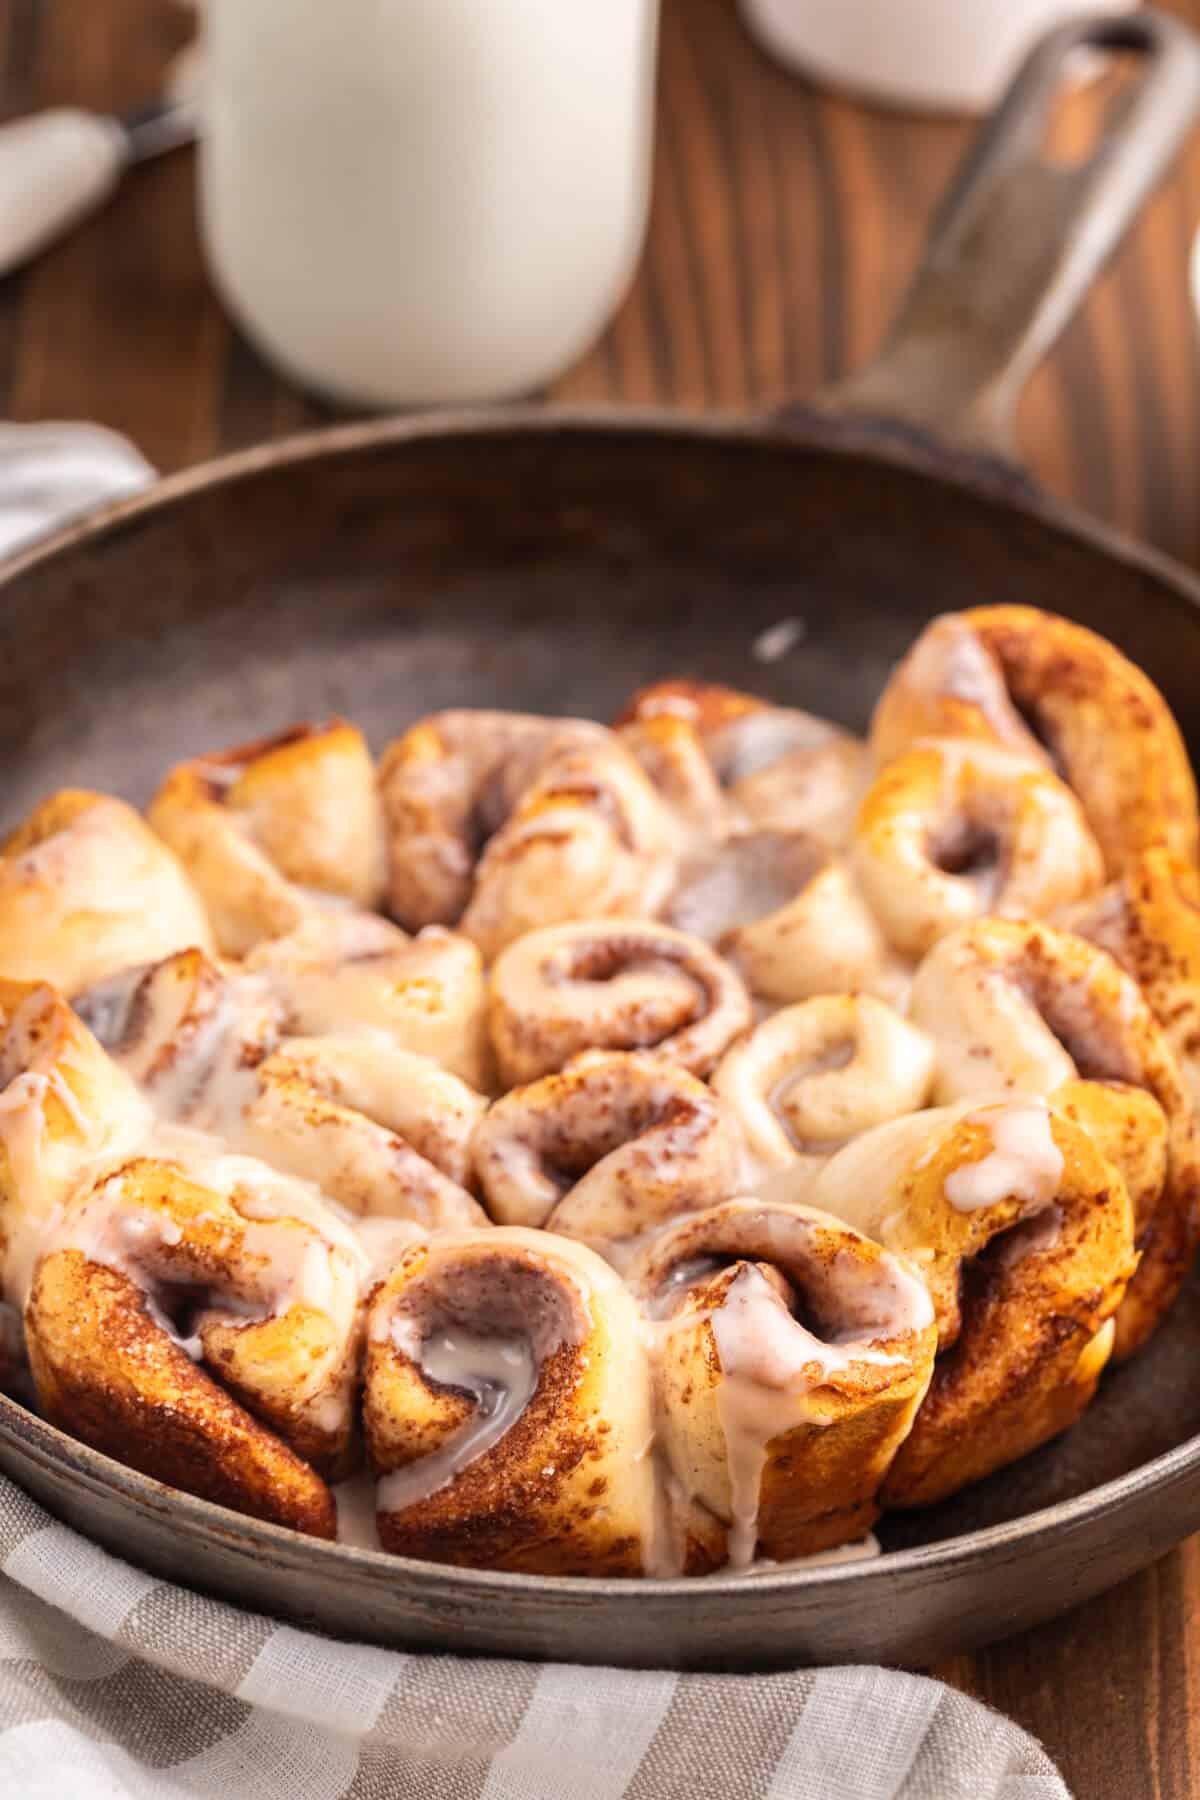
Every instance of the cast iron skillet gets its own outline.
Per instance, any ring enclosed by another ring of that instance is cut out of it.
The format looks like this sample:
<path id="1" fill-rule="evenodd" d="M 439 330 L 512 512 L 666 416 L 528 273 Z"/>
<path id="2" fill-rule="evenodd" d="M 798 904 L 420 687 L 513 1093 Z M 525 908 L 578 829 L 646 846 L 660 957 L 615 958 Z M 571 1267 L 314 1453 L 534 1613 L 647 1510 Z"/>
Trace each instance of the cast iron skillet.
<path id="1" fill-rule="evenodd" d="M 344 710 L 383 742 L 428 709 L 473 703 L 610 717 L 633 686 L 680 670 L 752 688 L 862 727 L 890 665 L 934 613 L 979 602 L 1025 601 L 1083 619 L 1121 644 L 1164 689 L 1192 743 L 1200 747 L 1200 582 L 1043 498 L 999 455 L 1013 398 L 1169 159 L 1200 104 L 1200 48 L 1175 22 L 1145 13 L 1066 28 L 1034 54 L 961 174 L 881 362 L 815 408 L 757 422 L 505 412 L 356 425 L 277 445 L 172 479 L 11 564 L 3 580 L 0 733 L 11 818 L 57 784 L 86 783 L 143 800 L 168 762 L 308 717 Z M 1085 1419 L 1059 1442 L 936 1510 L 884 1521 L 885 1558 L 869 1563 L 685 1583 L 619 1583 L 458 1571 L 314 1542 L 171 1491 L 92 1452 L 0 1397 L 0 1465 L 63 1519 L 149 1568 L 300 1622 L 378 1642 L 642 1665 L 767 1666 L 806 1660 L 924 1661 L 1035 1623 L 1124 1578 L 1200 1525 L 1200 1284 L 1191 1286 L 1146 1353 L 1109 1377 Z M 1062 170 L 1038 160 L 1042 129 L 1065 56 L 1082 46 L 1138 51 L 1147 64 L 1123 120 L 1086 167 Z M 763 631 L 785 617 L 804 621 L 803 643 L 777 662 L 755 655 Z"/>

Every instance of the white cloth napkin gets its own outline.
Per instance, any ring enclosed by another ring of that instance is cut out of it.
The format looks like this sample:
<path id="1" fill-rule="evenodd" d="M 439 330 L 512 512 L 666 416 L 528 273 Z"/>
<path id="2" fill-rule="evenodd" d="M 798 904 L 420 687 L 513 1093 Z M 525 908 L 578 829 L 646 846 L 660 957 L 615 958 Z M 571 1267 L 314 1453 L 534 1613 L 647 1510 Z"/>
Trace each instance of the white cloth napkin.
<path id="1" fill-rule="evenodd" d="M 125 438 L 96 425 L 71 423 L 0 424 L 0 556 L 16 551 L 66 520 L 82 514 L 103 503 L 135 492 L 154 479 L 154 469 Z"/>
<path id="2" fill-rule="evenodd" d="M 65 1527 L 0 1475 L 0 1794 L 36 1800 L 528 1800 L 1070 1800 L 1052 1764 L 1031 1736 L 975 1701 L 921 1676 L 863 1666 L 752 1676 L 657 1673 L 395 1652 L 323 1638 L 170 1585 L 109 1556 Z"/>
<path id="3" fill-rule="evenodd" d="M 547 1800 L 1013 1800 L 1069 1800 L 1067 1789 L 1037 1742 L 1009 1721 L 936 1681 L 879 1668 L 850 1667 L 765 1676 L 683 1675 L 402 1653 L 322 1638 L 158 1580 L 110 1556 L 54 1519 L 0 1475 L 0 1795 L 29 1800 Z M 74 514 L 145 485 L 154 471 L 125 441 L 94 426 L 0 426 L 0 554 Z"/>

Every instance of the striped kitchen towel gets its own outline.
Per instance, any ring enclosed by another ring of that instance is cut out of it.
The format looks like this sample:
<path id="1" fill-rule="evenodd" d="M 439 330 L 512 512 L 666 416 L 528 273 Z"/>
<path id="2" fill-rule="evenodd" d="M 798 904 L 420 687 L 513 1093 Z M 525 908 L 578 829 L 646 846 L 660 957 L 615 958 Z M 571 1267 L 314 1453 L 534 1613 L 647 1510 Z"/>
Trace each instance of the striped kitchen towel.
<path id="1" fill-rule="evenodd" d="M 18 1800 L 431 1800 L 1012 1800 L 1068 1800 L 1067 1790 L 1040 1746 L 1016 1725 L 936 1681 L 878 1668 L 848 1667 L 763 1676 L 654 1673 L 403 1653 L 323 1638 L 176 1587 L 118 1561 L 67 1528 L 0 1475 L 0 1794 Z"/>

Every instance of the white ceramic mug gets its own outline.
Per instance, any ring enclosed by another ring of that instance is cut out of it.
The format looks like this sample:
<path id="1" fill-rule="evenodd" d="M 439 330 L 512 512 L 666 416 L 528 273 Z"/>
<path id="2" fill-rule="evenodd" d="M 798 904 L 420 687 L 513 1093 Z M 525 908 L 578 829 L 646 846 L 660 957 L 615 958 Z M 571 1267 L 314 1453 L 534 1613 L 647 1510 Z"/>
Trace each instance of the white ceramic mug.
<path id="1" fill-rule="evenodd" d="M 1135 0 L 981 0 L 739 0 L 750 31 L 779 59 L 816 79 L 897 106 L 939 111 L 980 112 L 990 109 L 999 98 L 1021 57 L 1041 34 L 1083 12 L 1131 11 Z"/>
<path id="2" fill-rule="evenodd" d="M 299 382 L 360 404 L 393 405 L 489 399 L 520 393 L 548 380 L 588 346 L 618 304 L 640 253 L 647 211 L 658 0 L 241 0 L 208 0 L 207 129 L 201 156 L 202 220 L 213 276 L 232 313 L 263 352 Z"/>

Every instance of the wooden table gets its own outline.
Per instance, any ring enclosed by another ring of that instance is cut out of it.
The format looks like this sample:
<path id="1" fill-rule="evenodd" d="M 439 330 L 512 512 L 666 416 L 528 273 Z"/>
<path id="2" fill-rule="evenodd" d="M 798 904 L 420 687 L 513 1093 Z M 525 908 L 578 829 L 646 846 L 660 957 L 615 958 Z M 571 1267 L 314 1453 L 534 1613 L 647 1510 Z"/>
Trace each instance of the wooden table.
<path id="1" fill-rule="evenodd" d="M 869 355 L 900 292 L 935 201 L 967 137 L 962 125 L 892 117 L 819 94 L 779 72 L 740 35 L 729 0 L 666 0 L 655 199 L 647 258 L 618 319 L 589 356 L 554 384 L 549 399 L 743 408 L 806 392 Z M 281 384 L 228 326 L 207 283 L 196 231 L 189 153 L 139 170 L 107 212 L 23 275 L 0 285 L 0 417 L 96 419 L 129 433 L 163 470 L 323 421 L 328 410 Z M 1200 135 L 1029 392 L 1021 415 L 1027 457 L 1046 485 L 1187 561 L 1200 564 L 1200 366 L 1185 273 L 1191 234 L 1200 217 Z M 941 1668 L 937 1673 L 1010 1713 L 1042 1737 L 1082 1800 L 1190 1799 L 1200 1788 L 1200 1715 L 1188 1717 L 1200 1636 L 1190 1617 L 1200 1597 L 1200 1539 L 1144 1575 L 1058 1624 Z M 189 34 L 188 16 L 167 0 L 0 0 L 0 57 L 9 112 L 62 101 L 118 110 L 154 92 L 167 59 Z M 1200 0 L 1171 0 L 1171 9 L 1200 25 Z M 1076 109 L 1063 126 L 1068 137 L 1084 128 Z"/>

